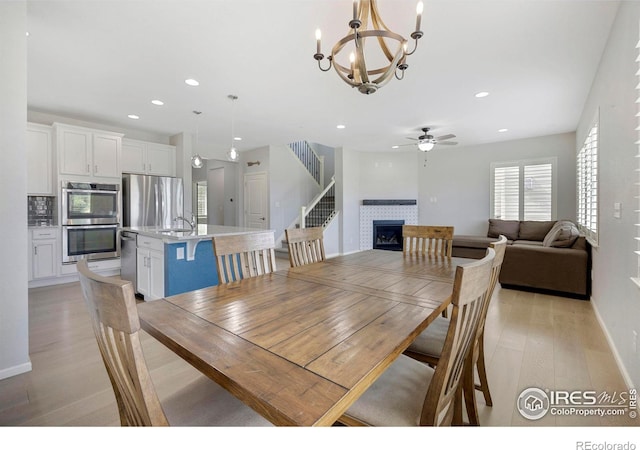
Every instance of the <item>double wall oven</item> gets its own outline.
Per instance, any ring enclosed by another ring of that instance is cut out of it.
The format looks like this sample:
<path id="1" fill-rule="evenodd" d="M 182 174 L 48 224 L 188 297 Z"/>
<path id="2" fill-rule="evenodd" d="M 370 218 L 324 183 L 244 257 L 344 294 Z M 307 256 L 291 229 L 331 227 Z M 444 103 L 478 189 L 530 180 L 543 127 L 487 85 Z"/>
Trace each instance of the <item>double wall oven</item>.
<path id="1" fill-rule="evenodd" d="M 62 263 L 73 263 L 83 259 L 94 260 L 114 258 L 120 256 L 120 242 L 118 236 L 121 213 L 121 196 L 119 184 L 111 184 L 63 181 L 61 199 L 62 207 Z"/>

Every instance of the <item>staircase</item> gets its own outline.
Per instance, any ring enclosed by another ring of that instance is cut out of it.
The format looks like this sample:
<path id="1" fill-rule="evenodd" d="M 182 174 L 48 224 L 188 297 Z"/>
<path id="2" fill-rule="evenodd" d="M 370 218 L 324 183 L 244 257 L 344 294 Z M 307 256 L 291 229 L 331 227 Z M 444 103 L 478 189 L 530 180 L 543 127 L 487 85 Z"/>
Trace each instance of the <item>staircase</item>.
<path id="1" fill-rule="evenodd" d="M 300 214 L 288 228 L 313 227 L 326 227 L 331 221 L 336 214 L 335 201 L 335 177 L 332 177 L 329 183 L 316 198 L 307 205 L 300 208 Z M 324 159 L 316 154 L 307 141 L 300 141 L 289 144 L 289 147 L 322 189 L 324 180 Z M 283 233 L 282 238 L 282 248 L 275 250 L 284 253 L 288 252 L 287 244 Z"/>
<path id="2" fill-rule="evenodd" d="M 322 189 L 324 182 L 324 159 L 316 153 L 307 141 L 298 141 L 289 144 L 289 146 L 298 159 L 304 166 L 309 173 Z"/>

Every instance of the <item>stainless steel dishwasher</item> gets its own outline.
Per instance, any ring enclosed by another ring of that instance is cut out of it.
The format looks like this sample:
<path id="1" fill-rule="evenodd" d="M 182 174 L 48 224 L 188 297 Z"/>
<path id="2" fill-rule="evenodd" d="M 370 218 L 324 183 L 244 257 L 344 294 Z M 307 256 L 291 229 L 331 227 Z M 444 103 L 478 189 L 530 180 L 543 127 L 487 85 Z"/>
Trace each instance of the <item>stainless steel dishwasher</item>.
<path id="1" fill-rule="evenodd" d="M 121 243 L 121 278 L 125 280 L 133 282 L 134 292 L 137 293 L 136 266 L 136 251 L 137 243 L 136 245 L 137 233 L 126 231 L 121 231 L 120 237 Z"/>

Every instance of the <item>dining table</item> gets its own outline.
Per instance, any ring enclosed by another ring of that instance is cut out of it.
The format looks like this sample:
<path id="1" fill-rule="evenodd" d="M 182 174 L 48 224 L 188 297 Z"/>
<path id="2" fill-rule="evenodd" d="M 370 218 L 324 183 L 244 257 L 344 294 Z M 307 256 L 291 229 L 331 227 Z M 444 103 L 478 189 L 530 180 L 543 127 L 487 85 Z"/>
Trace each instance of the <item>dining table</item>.
<path id="1" fill-rule="evenodd" d="M 450 303 L 456 266 L 468 259 L 378 250 L 368 250 L 326 259 L 322 262 L 284 269 L 268 274 L 188 292 L 157 300 L 139 303 L 138 310 L 142 328 L 205 375 L 225 388 L 275 425 L 296 426 L 329 426 L 334 424 L 349 407 Z"/>

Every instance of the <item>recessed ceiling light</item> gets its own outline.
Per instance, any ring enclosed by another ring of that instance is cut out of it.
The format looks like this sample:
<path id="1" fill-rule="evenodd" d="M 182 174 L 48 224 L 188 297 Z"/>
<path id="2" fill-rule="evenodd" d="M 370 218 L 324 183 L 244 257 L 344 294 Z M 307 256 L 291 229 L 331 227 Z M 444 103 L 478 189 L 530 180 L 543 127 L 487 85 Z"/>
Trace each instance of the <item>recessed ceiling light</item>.
<path id="1" fill-rule="evenodd" d="M 498 132 L 503 133 L 508 131 L 508 129 L 504 128 L 500 129 L 499 128 Z"/>
<path id="2" fill-rule="evenodd" d="M 197 80 L 193 79 L 186 79 L 185 82 L 187 85 L 192 86 L 198 86 L 199 84 L 199 82 Z"/>
<path id="3" fill-rule="evenodd" d="M 127 117 L 131 119 L 132 119 L 136 120 L 140 118 L 138 115 L 133 114 L 129 114 Z"/>
<path id="4" fill-rule="evenodd" d="M 27 31 L 26 34 L 27 37 L 31 34 Z"/>
<path id="5" fill-rule="evenodd" d="M 240 137 L 234 137 L 233 140 L 236 141 L 240 141 L 243 139 Z"/>
<path id="6" fill-rule="evenodd" d="M 481 98 L 485 97 L 489 95 L 489 92 L 483 91 L 475 94 L 476 99 L 477 98 Z"/>
<path id="7" fill-rule="evenodd" d="M 152 100 L 151 103 L 155 105 L 160 106 L 164 105 L 164 102 L 160 100 L 155 99 L 157 100 Z"/>
<path id="8" fill-rule="evenodd" d="M 394 149 L 398 149 L 400 147 L 397 145 L 395 145 L 390 148 Z"/>
<path id="9" fill-rule="evenodd" d="M 337 125 L 337 128 L 340 129 L 344 129 L 347 127 L 344 125 Z"/>

